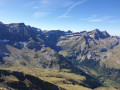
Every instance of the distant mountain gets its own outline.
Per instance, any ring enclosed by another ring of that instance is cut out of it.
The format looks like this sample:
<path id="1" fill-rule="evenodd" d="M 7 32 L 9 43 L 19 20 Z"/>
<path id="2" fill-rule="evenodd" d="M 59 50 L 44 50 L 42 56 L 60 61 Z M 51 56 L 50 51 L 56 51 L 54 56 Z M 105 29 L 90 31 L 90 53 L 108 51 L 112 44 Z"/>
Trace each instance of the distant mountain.
<path id="1" fill-rule="evenodd" d="M 93 89 L 102 85 L 99 81 L 99 80 L 92 77 L 76 67 L 67 59 L 57 52 L 63 48 L 56 46 L 56 45 L 61 37 L 61 36 L 65 36 L 67 32 L 61 31 L 59 30 L 42 32 L 41 30 L 34 27 L 28 26 L 27 26 L 23 23 L 19 23 L 5 24 L 1 23 L 0 28 L 0 67 L 3 68 L 9 68 L 17 65 L 18 66 L 29 67 L 33 68 L 48 69 L 61 71 L 63 69 L 68 69 L 73 73 L 77 74 L 81 76 L 84 76 L 86 79 L 79 83 L 81 85 Z"/>
<path id="2" fill-rule="evenodd" d="M 89 32 L 88 32 L 90 36 L 91 34 L 93 38 L 96 39 L 103 39 L 111 36 L 105 31 L 102 32 L 97 29 L 94 30 Z"/>
<path id="3" fill-rule="evenodd" d="M 119 75 L 120 71 L 118 67 L 119 59 L 119 51 L 114 52 L 117 54 L 113 54 L 114 50 L 114 48 L 118 48 L 116 47 L 120 46 L 120 38 L 115 36 L 111 36 L 105 31 L 101 31 L 97 29 L 93 30 L 88 32 L 84 31 L 82 33 L 78 33 L 77 36 L 72 33 L 70 34 L 72 35 L 66 35 L 61 37 L 58 41 L 57 46 L 63 48 L 58 52 L 61 54 L 72 62 L 73 62 L 74 65 L 77 66 L 88 73 L 97 77 L 103 82 L 107 85 L 113 85 L 111 86 L 119 87 L 119 81 L 118 77 L 120 77 Z M 111 80 L 112 82 L 111 84 L 108 82 L 107 81 L 107 80 Z M 115 56 L 118 55 L 117 57 Z M 111 58 L 111 62 L 110 60 Z M 109 61 L 109 65 L 108 63 Z M 105 79 L 102 79 L 103 78 Z"/>
<path id="4" fill-rule="evenodd" d="M 51 40 L 54 47 L 59 47 L 59 50 L 54 48 L 53 49 L 58 52 L 69 60 L 76 66 L 80 68 L 87 73 L 88 73 L 93 76 L 98 78 L 102 81 L 100 82 L 104 82 L 105 85 L 111 85 L 115 87 L 120 87 L 119 85 L 120 83 L 118 78 L 120 77 L 119 75 L 120 71 L 119 64 L 119 48 L 118 48 L 120 45 L 120 38 L 116 36 L 112 36 L 108 33 L 105 31 L 101 31 L 97 29 L 87 32 L 88 31 L 77 32 L 73 32 L 69 30 L 68 32 L 64 32 L 64 34 L 60 34 L 60 35 L 61 36 L 57 37 L 53 34 L 58 33 L 58 34 L 61 32 L 54 31 L 54 33 L 52 33 L 52 35 L 54 38 L 48 36 L 48 39 L 53 39 L 55 40 Z M 113 82 L 111 83 L 110 83 L 106 80 L 110 80 Z M 55 43 L 52 42 L 55 41 Z M 50 42 L 49 44 L 51 45 Z M 115 54 L 112 53 L 114 52 Z M 116 47 L 116 51 L 115 49 Z M 116 56 L 117 54 L 117 58 Z M 47 35 L 47 32 L 46 33 Z"/>
<path id="5" fill-rule="evenodd" d="M 0 67 L 3 68 L 8 68 L 17 65 L 28 67 L 37 68 L 56 70 L 62 71 L 60 70 L 64 69 L 68 69 L 72 71 L 70 72 L 73 73 L 87 77 L 85 78 L 87 79 L 83 82 L 79 84 L 93 89 L 102 85 L 108 86 L 112 86 L 118 88 L 120 88 L 120 84 L 119 80 L 120 76 L 120 71 L 119 62 L 120 62 L 119 58 L 119 54 L 120 38 L 116 36 L 111 36 L 110 34 L 105 31 L 101 31 L 97 29 L 88 32 L 86 31 L 77 32 L 73 32 L 69 30 L 67 32 L 59 30 L 43 31 L 40 29 L 34 27 L 28 26 L 27 26 L 23 23 L 22 23 L 3 24 L 1 21 L 0 26 Z M 100 84 L 101 81 L 102 84 Z"/>
<path id="6" fill-rule="evenodd" d="M 27 26 L 23 23 L 18 23 L 6 24 L 2 24 L 1 22 L 0 27 L 0 39 L 3 39 L 1 40 L 6 39 L 12 41 L 23 41 L 21 42 L 25 41 L 29 41 L 29 39 L 32 39 L 37 41 L 39 39 L 37 38 L 43 35 L 41 34 L 43 34 L 41 30 L 33 27 Z"/>

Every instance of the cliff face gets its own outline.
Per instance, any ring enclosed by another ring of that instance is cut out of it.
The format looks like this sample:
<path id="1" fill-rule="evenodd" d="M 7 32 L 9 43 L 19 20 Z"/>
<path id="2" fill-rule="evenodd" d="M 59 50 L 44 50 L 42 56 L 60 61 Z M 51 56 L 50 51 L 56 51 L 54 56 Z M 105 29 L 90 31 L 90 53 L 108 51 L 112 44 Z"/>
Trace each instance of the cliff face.
<path id="1" fill-rule="evenodd" d="M 37 41 L 39 39 L 37 38 L 43 35 L 43 34 L 40 29 L 28 26 L 27 26 L 23 23 L 19 23 L 5 24 L 0 23 L 0 39 L 3 40 L 15 41 L 13 42 L 18 41 L 29 41 L 29 39 L 32 39 Z"/>
<path id="2" fill-rule="evenodd" d="M 120 60 L 119 57 L 120 53 L 119 55 L 120 38 L 115 36 L 111 36 L 105 31 L 103 31 L 103 32 L 97 29 L 87 32 L 77 33 L 77 37 L 74 33 L 72 33 L 69 35 L 67 35 L 60 37 L 58 42 L 57 45 L 63 49 L 58 52 L 68 59 L 73 62 L 74 65 L 79 67 L 80 68 L 84 71 L 90 74 L 95 76 L 101 80 L 101 82 L 104 82 L 104 84 L 113 86 L 114 87 L 120 87 L 119 77 L 119 70 L 120 72 L 119 64 Z M 113 82 L 111 83 L 107 82 L 107 80 L 111 80 Z"/>
<path id="3" fill-rule="evenodd" d="M 69 31 L 67 32 L 59 30 L 43 31 L 37 28 L 29 26 L 27 26 L 23 23 L 18 23 L 6 24 L 0 23 L 0 67 L 8 67 L 16 65 L 19 65 L 32 67 L 56 70 L 67 69 L 69 69 L 76 73 L 75 67 L 76 67 L 85 72 L 88 74 L 93 76 L 97 78 L 103 83 L 103 82 L 109 86 L 108 79 L 114 82 L 120 87 L 118 84 L 120 83 L 119 80 L 119 69 L 120 71 L 119 64 L 119 54 L 120 38 L 116 36 L 112 36 L 110 35 L 105 31 L 101 31 L 97 29 L 87 32 L 88 31 L 76 32 Z M 114 85 L 112 84 L 112 86 L 116 86 Z"/>

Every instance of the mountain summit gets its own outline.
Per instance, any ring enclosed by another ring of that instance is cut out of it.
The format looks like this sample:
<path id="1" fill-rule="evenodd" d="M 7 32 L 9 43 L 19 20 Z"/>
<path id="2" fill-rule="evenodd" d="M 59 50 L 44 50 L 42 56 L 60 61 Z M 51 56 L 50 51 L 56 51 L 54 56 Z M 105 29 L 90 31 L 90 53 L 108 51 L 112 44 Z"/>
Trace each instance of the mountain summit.
<path id="1" fill-rule="evenodd" d="M 89 34 L 91 34 L 94 39 L 103 39 L 111 36 L 105 31 L 101 32 L 100 30 L 96 29 L 94 30 L 89 32 Z"/>

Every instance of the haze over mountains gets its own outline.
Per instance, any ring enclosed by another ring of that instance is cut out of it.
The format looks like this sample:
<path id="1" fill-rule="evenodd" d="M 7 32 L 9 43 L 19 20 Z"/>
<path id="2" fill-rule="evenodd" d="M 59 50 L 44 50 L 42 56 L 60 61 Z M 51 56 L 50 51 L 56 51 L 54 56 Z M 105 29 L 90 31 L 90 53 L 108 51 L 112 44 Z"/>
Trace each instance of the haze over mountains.
<path id="1" fill-rule="evenodd" d="M 27 26 L 23 23 L 21 23 L 3 24 L 1 21 L 0 26 L 0 67 L 3 68 L 10 68 L 16 66 L 45 69 L 56 70 L 62 71 L 62 69 L 68 69 L 71 71 L 68 73 L 74 73 L 78 75 L 83 76 L 87 79 L 83 80 L 80 80 L 80 82 L 74 81 L 74 84 L 81 85 L 88 88 L 94 89 L 101 86 L 111 86 L 115 88 L 120 88 L 120 54 L 119 56 L 120 48 L 120 38 L 116 36 L 112 36 L 106 31 L 101 31 L 97 29 L 89 31 L 89 32 L 85 31 L 79 32 L 73 32 L 69 30 L 67 32 L 59 30 L 43 31 L 40 29 L 34 27 L 28 26 Z"/>

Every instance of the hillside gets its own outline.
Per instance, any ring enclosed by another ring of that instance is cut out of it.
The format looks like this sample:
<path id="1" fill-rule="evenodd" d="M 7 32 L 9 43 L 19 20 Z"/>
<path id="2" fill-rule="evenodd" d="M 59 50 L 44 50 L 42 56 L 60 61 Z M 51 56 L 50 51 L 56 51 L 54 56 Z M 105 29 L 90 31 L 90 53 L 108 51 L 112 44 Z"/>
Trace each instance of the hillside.
<path id="1" fill-rule="evenodd" d="M 62 83 L 62 84 L 58 86 L 64 85 L 63 88 L 71 86 L 72 87 L 74 87 L 75 84 L 77 88 L 78 87 L 81 86 L 81 87 L 91 89 L 97 88 L 98 87 L 103 85 L 97 79 L 93 77 L 92 77 L 76 67 L 66 58 L 61 55 L 56 51 L 61 50 L 56 46 L 55 48 L 54 44 L 58 42 L 56 40 L 60 38 L 61 35 L 65 35 L 64 34 L 56 35 L 55 36 L 56 37 L 53 44 L 51 44 L 52 42 L 50 41 L 54 38 L 48 39 L 46 33 L 42 32 L 41 30 L 30 26 L 26 26 L 26 25 L 22 23 L 5 24 L 1 23 L 0 29 L 2 34 L 0 35 L 5 35 L 5 36 L 0 38 L 0 66 L 3 70 L 3 68 L 6 70 L 20 71 L 21 68 L 25 68 L 21 71 L 25 73 L 29 70 L 29 68 L 32 73 L 28 73 L 26 74 L 30 74 L 34 73 L 36 74 L 33 76 L 40 77 L 40 75 L 35 75 L 38 74 L 37 72 L 42 73 L 38 71 L 40 70 L 39 69 L 49 70 L 53 70 L 53 72 L 48 73 L 47 72 L 48 76 L 44 76 L 44 78 L 49 77 L 53 77 L 54 78 L 59 80 L 59 77 L 61 80 L 61 78 L 65 79 Z M 61 71 L 64 69 L 70 71 L 66 73 L 63 73 Z M 48 79 L 48 78 L 44 80 L 50 82 L 51 78 Z M 84 77 L 84 79 L 77 79 L 80 77 Z M 71 76 L 68 78 L 66 78 L 68 74 L 69 75 Z M 49 35 L 54 36 L 54 31 L 53 30 L 53 35 L 49 34 Z M 35 72 L 34 71 L 35 68 L 38 70 Z M 63 31 L 59 31 L 60 33 L 62 32 L 63 34 Z M 60 71 L 62 73 L 59 74 L 56 73 L 59 73 Z M 71 77 L 75 76 L 75 79 Z M 59 72 L 54 72 L 57 70 Z M 64 86 L 67 84 L 68 84 L 68 86 Z M 9 38 L 7 37 L 8 35 L 9 37 Z M 56 77 L 56 74 L 58 75 Z M 18 68 L 21 67 L 20 69 Z M 27 67 L 27 71 L 26 69 Z M 46 74 L 45 72 L 44 74 Z M 49 75 L 50 73 L 50 76 Z M 51 75 L 52 73 L 52 76 Z"/>
<path id="2" fill-rule="evenodd" d="M 85 31 L 78 34 L 78 36 L 75 36 L 71 33 L 72 36 L 65 35 L 67 36 L 62 36 L 58 41 L 57 46 L 61 47 L 63 49 L 58 52 L 68 59 L 73 62 L 74 65 L 79 67 L 80 68 L 84 71 L 94 76 L 95 76 L 100 79 L 101 82 L 105 82 L 103 83 L 108 86 L 120 87 L 119 84 L 120 83 L 119 80 L 119 48 L 120 38 L 115 36 L 111 36 L 105 31 L 102 32 L 97 29 L 98 30 L 95 30 L 88 32 Z"/>
<path id="3" fill-rule="evenodd" d="M 120 0 L 0 0 L 0 90 L 120 90 L 120 30 Z"/>
<path id="4" fill-rule="evenodd" d="M 39 79 L 40 78 L 35 77 L 31 75 L 25 74 L 21 72 L 12 71 L 4 70 L 0 70 L 0 87 L 4 89 L 2 90 L 64 90 L 64 89 L 59 87 L 55 85 Z"/>
<path id="5" fill-rule="evenodd" d="M 62 87 L 68 89 L 71 85 L 71 88 L 79 87 L 80 86 L 84 88 L 93 89 L 94 89 L 101 86 L 120 88 L 119 73 L 120 73 L 119 60 L 119 48 L 120 38 L 116 36 L 112 36 L 110 35 L 105 31 L 101 31 L 97 29 L 88 32 L 86 31 L 78 32 L 66 31 L 68 32 L 58 30 L 44 31 L 40 29 L 34 27 L 28 26 L 23 23 L 18 23 L 6 24 L 0 23 L 0 68 L 7 70 L 20 71 L 25 72 L 23 73 L 30 74 L 35 73 L 35 75 L 33 76 L 39 77 L 44 80 Z M 45 76 L 43 74 L 41 77 L 41 72 L 39 72 L 39 70 L 41 71 L 43 69 Z M 35 70 L 36 72 L 33 71 Z M 50 73 L 45 73 L 48 72 Z M 68 78 L 66 77 L 69 76 Z"/>
<path id="6" fill-rule="evenodd" d="M 45 32 L 45 36 L 46 34 L 49 41 L 50 38 L 50 41 L 55 41 L 55 43 L 50 44 L 57 48 L 53 48 L 54 50 L 58 52 L 65 57 L 75 65 L 73 66 L 76 66 L 81 69 L 85 72 L 94 77 L 99 78 L 100 81 L 106 86 L 112 86 L 118 88 L 120 88 L 119 75 L 120 71 L 119 64 L 119 50 L 120 38 L 116 36 L 112 36 L 108 33 L 105 31 L 101 31 L 97 29 L 87 32 L 88 31 L 77 32 L 73 32 L 69 30 L 68 32 L 64 32 L 62 35 L 63 31 L 57 31 L 59 30 Z M 56 38 L 56 33 L 58 34 L 57 36 Z M 55 32 L 55 36 L 54 34 Z"/>

